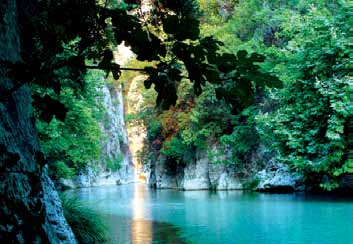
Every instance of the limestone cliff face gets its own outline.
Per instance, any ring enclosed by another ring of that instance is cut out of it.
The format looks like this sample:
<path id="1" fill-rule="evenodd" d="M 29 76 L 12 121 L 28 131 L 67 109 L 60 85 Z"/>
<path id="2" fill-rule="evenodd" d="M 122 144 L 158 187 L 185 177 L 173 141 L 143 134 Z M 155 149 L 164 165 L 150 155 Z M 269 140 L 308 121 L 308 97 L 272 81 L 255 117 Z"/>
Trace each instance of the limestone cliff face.
<path id="1" fill-rule="evenodd" d="M 98 162 L 91 162 L 92 166 L 87 167 L 86 170 L 72 180 L 61 180 L 61 184 L 70 188 L 85 187 L 120 184 L 130 183 L 134 181 L 135 177 L 134 168 L 132 164 L 131 156 L 124 118 L 124 108 L 122 91 L 122 87 L 120 86 L 113 88 L 106 85 L 101 88 L 103 101 L 103 105 L 106 112 L 104 120 L 99 123 L 103 134 L 101 158 Z M 107 167 L 108 161 L 113 162 L 120 162 L 120 167 L 118 170 L 114 171 Z"/>
<path id="2" fill-rule="evenodd" d="M 212 144 L 208 150 L 197 150 L 194 159 L 184 164 L 171 168 L 164 156 L 160 156 L 155 160 L 149 161 L 149 173 L 148 182 L 151 187 L 160 188 L 169 188 L 185 190 L 206 190 L 210 189 L 217 190 L 239 190 L 248 188 L 246 182 L 250 181 L 249 175 L 244 175 L 243 169 L 233 164 L 229 164 L 217 163 L 230 158 L 231 154 L 225 151 L 216 144 Z M 258 169 L 254 168 L 252 173 L 254 178 L 257 180 L 255 188 L 260 191 L 270 191 L 268 192 L 302 190 L 303 188 L 301 177 L 290 172 L 288 168 L 284 165 L 276 162 L 264 152 L 263 148 L 260 145 L 259 148 L 249 155 L 251 161 L 255 162 L 259 160 L 265 160 L 266 167 Z M 208 151 L 215 155 L 222 155 L 217 158 L 210 159 Z"/>
<path id="3" fill-rule="evenodd" d="M 148 179 L 148 182 L 151 187 L 162 188 L 172 188 L 186 190 L 204 190 L 208 189 L 223 190 L 236 190 L 244 188 L 239 177 L 237 175 L 237 170 L 235 165 L 227 165 L 219 163 L 215 163 L 210 160 L 207 150 L 200 150 L 195 153 L 195 158 L 184 165 L 178 165 L 175 169 L 171 170 L 165 157 L 161 156 L 156 160 L 150 161 L 150 175 Z M 220 148 L 216 145 L 212 145 L 210 149 L 212 152 L 217 153 Z M 221 157 L 227 157 L 226 154 Z M 218 160 L 222 160 L 222 158 L 218 158 Z"/>
<path id="4" fill-rule="evenodd" d="M 8 96 L 2 96 L 0 103 L 0 214 L 0 243 L 77 243 L 74 236 L 64 217 L 60 200 L 52 182 L 47 175 L 33 122 L 30 91 L 28 85 L 24 85 Z M 16 0 L 5 0 L 0 3 L 0 60 L 15 62 L 20 60 L 20 45 L 18 30 Z M 5 94 L 14 86 L 14 82 L 5 77 L 6 69 L 0 65 L 0 94 Z"/>

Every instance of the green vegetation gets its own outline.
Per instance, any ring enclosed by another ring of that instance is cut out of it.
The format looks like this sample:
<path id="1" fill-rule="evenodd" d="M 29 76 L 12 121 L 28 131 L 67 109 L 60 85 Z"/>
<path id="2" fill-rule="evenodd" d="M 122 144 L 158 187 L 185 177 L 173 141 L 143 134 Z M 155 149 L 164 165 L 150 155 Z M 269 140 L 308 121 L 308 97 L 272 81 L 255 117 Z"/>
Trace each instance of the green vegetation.
<path id="1" fill-rule="evenodd" d="M 41 118 L 39 110 L 37 113 L 36 125 L 43 151 L 50 165 L 50 174 L 56 178 L 69 178 L 77 174 L 86 167 L 89 162 L 100 159 L 101 146 L 100 142 L 102 135 L 99 123 L 102 119 L 104 112 L 99 98 L 100 94 L 98 89 L 103 83 L 102 76 L 97 72 L 90 72 L 85 79 L 87 83 L 84 89 L 79 94 L 75 94 L 75 90 L 69 86 L 61 89 L 59 96 L 51 90 L 38 87 L 33 87 L 33 91 L 34 95 L 45 94 L 56 99 L 62 103 L 68 111 L 64 121 L 54 118 L 49 121 Z M 64 79 L 63 82 L 69 82 Z"/>
<path id="2" fill-rule="evenodd" d="M 125 69 L 139 71 L 147 76 L 143 84 L 148 89 L 152 87 L 157 93 L 155 103 L 159 109 L 167 110 L 179 100 L 184 101 L 183 92 L 178 95 L 180 84 L 190 87 L 187 93 L 192 96 L 199 95 L 210 84 L 214 85 L 217 98 L 222 98 L 231 106 L 234 111 L 248 104 L 254 96 L 252 85 L 257 87 L 276 86 L 281 83 L 273 76 L 262 71 L 256 63 L 263 62 L 264 57 L 254 53 L 250 55 L 243 51 L 231 53 L 218 52 L 223 44 L 211 36 L 200 34 L 200 20 L 201 12 L 197 3 L 191 0 L 174 1 L 164 0 L 152 5 L 152 15 L 142 17 L 132 13 L 140 6 L 134 1 L 121 2 L 86 0 L 88 1 L 45 1 L 33 2 L 33 11 L 29 11 L 25 3 L 19 3 L 18 9 L 21 22 L 21 33 L 32 33 L 21 36 L 21 49 L 22 61 L 17 63 L 5 62 L 4 65 L 10 69 L 9 76 L 19 84 L 5 91 L 3 100 L 25 83 L 31 84 L 36 123 L 45 157 L 50 164 L 51 175 L 55 177 L 70 177 L 84 168 L 87 164 L 100 158 L 100 147 L 99 142 L 101 138 L 98 123 L 102 118 L 99 95 L 99 87 L 103 81 L 103 77 L 117 80 Z M 130 46 L 137 60 L 148 63 L 147 67 L 121 67 L 115 61 L 113 49 L 123 41 Z M 164 130 L 162 136 L 171 136 L 173 132 Z M 222 85 L 226 82 L 233 85 L 227 86 Z M 244 70 L 245 65 L 252 71 Z"/>
<path id="3" fill-rule="evenodd" d="M 72 229 L 77 240 L 81 244 L 93 244 L 108 243 L 107 233 L 107 229 L 103 221 L 101 216 L 92 208 L 87 206 L 80 200 L 74 197 L 71 197 L 66 194 L 62 194 L 61 197 L 64 215 L 68 223 Z"/>
<path id="4" fill-rule="evenodd" d="M 122 154 L 118 154 L 115 159 L 108 158 L 104 161 L 106 161 L 106 167 L 114 172 L 121 168 L 121 164 L 123 159 L 123 155 Z"/>
<path id="5" fill-rule="evenodd" d="M 6 51 L 0 61 L 4 82 L 0 82 L 1 122 L 2 169 L 6 174 L 1 180 L 5 202 L 1 209 L 7 223 L 0 230 L 7 243 L 33 241 L 37 236 L 31 236 L 31 231 L 42 231 L 44 209 L 39 209 L 42 196 L 40 177 L 44 166 L 48 162 L 50 174 L 56 178 L 71 178 L 90 164 L 102 159 L 100 142 L 103 137 L 100 126 L 108 121 L 101 103 L 100 87 L 107 79 L 111 86 L 118 78 L 131 79 L 131 73 L 122 75 L 123 70 L 138 72 L 143 79 L 139 88 L 144 102 L 129 118 L 130 122 L 142 123 L 147 128 L 147 139 L 140 158 L 146 162 L 165 156 L 168 168 L 172 173 L 194 159 L 200 151 L 209 151 L 208 156 L 216 163 L 234 164 L 240 176 L 250 180 L 245 184 L 252 189 L 258 180 L 253 176 L 269 162 L 285 162 L 296 175 L 301 175 L 310 187 L 331 190 L 338 187 L 342 176 L 353 173 L 353 83 L 352 70 L 353 46 L 352 31 L 353 21 L 352 0 L 165 0 L 152 1 L 150 14 L 144 14 L 140 7 L 142 1 L 132 0 L 113 1 L 91 0 L 70 1 L 66 0 L 28 0 L 24 1 L 6 1 L 0 5 L 0 24 L 6 35 L 1 41 Z M 87 211 L 79 204 L 64 200 L 68 220 L 82 243 L 104 242 L 102 229 L 91 211 Z M 115 48 L 122 43 L 130 47 L 139 63 L 134 67 L 122 67 L 116 61 Z M 28 102 L 25 94 L 21 100 L 19 89 L 26 94 L 27 84 L 32 90 L 33 121 L 27 120 L 28 112 L 20 102 Z M 106 161 L 106 166 L 114 171 L 120 167 L 121 157 Z M 14 204 L 27 207 L 21 215 L 7 207 Z M 32 122 L 36 126 L 42 149 L 39 151 L 37 133 L 33 133 Z M 38 225 L 26 230 L 26 224 L 38 220 Z M 226 158 L 213 150 L 216 146 L 221 149 Z M 38 240 L 45 240 L 45 231 L 38 234 Z M 15 55 L 7 55 L 17 45 Z M 13 184 L 18 177 L 23 181 Z M 23 111 L 25 120 L 19 117 Z M 253 155 L 261 155 L 255 161 Z"/>
<path id="6" fill-rule="evenodd" d="M 214 82 L 211 76 L 207 76 L 200 96 L 185 79 L 179 83 L 176 103 L 167 111 L 155 110 L 148 90 L 141 89 L 145 104 L 137 113 L 147 127 L 147 140 L 144 152 L 146 159 L 156 158 L 160 154 L 165 155 L 171 163 L 187 163 L 197 149 L 209 149 L 213 144 L 217 144 L 231 151 L 232 159 L 221 162 L 236 164 L 248 171 L 250 177 L 252 169 L 264 167 L 265 161 L 251 162 L 249 156 L 261 146 L 276 161 L 287 163 L 292 170 L 303 175 L 307 184 L 329 190 L 337 188 L 340 177 L 345 174 L 353 173 L 352 159 L 348 157 L 352 143 L 349 141 L 353 108 L 352 57 L 352 11 L 346 1 L 303 1 L 299 0 L 285 1 L 267 1 L 263 0 L 241 1 L 207 1 L 199 0 L 201 11 L 201 37 L 211 35 L 225 44 L 218 51 L 224 59 L 218 69 L 222 71 L 222 82 Z M 219 164 L 218 156 L 210 151 L 210 159 Z M 284 85 L 280 86 L 274 76 L 278 77 Z M 229 52 L 235 55 L 228 57 Z"/>
<path id="7" fill-rule="evenodd" d="M 109 11 L 102 13 L 103 19 L 107 20 L 107 39 L 93 44 L 103 48 L 101 52 L 89 49 L 93 56 L 86 55 L 79 67 L 82 72 L 73 74 L 71 65 L 56 69 L 54 73 L 58 80 L 60 92 L 56 93 L 54 87 L 33 83 L 34 98 L 47 95 L 65 106 L 66 113 L 63 121 L 59 113 L 48 119 L 43 107 L 37 106 L 37 126 L 45 154 L 51 163 L 55 177 L 70 177 L 76 174 L 88 163 L 100 158 L 99 141 L 101 137 L 98 125 L 105 113 L 100 109 L 98 88 L 103 81 L 103 71 L 86 71 L 87 67 L 105 70 L 107 75 L 127 81 L 126 88 L 136 74 L 128 72 L 112 61 L 114 55 L 107 49 L 123 40 L 130 44 L 136 59 L 128 65 L 141 72 L 145 80 L 137 89 L 142 93 L 144 104 L 128 117 L 130 123 L 143 123 L 147 129 L 147 141 L 142 153 L 142 161 L 154 160 L 160 155 L 166 156 L 169 164 L 184 164 L 194 159 L 196 150 L 209 150 L 209 158 L 219 164 L 219 157 L 210 150 L 215 143 L 230 153 L 231 158 L 221 159 L 222 163 L 235 164 L 250 177 L 256 170 L 265 166 L 265 159 L 254 162 L 250 155 L 261 147 L 276 161 L 287 163 L 292 170 L 303 175 L 308 184 L 329 190 L 337 187 L 341 176 L 353 172 L 352 159 L 347 156 L 351 151 L 348 135 L 350 130 L 349 122 L 352 118 L 352 79 L 350 75 L 352 47 L 351 31 L 352 19 L 348 4 L 344 1 L 301 0 L 279 1 L 254 0 L 250 1 L 214 0 L 207 1 L 199 0 L 198 5 L 193 1 L 161 1 L 159 6 L 153 6 L 153 16 L 145 16 L 144 23 L 134 16 L 125 13 L 136 5 L 109 5 Z M 82 57 L 81 43 L 83 36 L 61 42 L 62 50 L 55 54 L 55 62 L 63 62 Z M 118 170 L 121 159 L 106 160 L 107 168 Z M 129 28 L 136 28 L 136 33 L 124 32 Z M 77 76 L 84 85 L 77 87 Z M 126 23 L 125 27 L 115 27 L 119 23 Z M 188 22 L 188 31 L 184 30 Z"/>
<path id="8" fill-rule="evenodd" d="M 99 142 L 102 137 L 98 123 L 104 120 L 99 90 L 104 80 L 131 79 L 132 75 L 124 70 L 139 71 L 145 79 L 140 88 L 144 101 L 144 105 L 128 117 L 130 122 L 142 121 L 147 129 L 147 139 L 142 158 L 155 158 L 162 154 L 175 163 L 188 163 L 198 149 L 209 150 L 216 143 L 231 152 L 232 159 L 224 161 L 248 169 L 262 167 L 251 162 L 249 155 L 261 145 L 278 161 L 288 163 L 291 169 L 304 175 L 308 183 L 330 190 L 338 186 L 338 181 L 341 175 L 353 172 L 352 160 L 349 156 L 351 143 L 347 135 L 352 130 L 349 122 L 352 117 L 352 37 L 352 12 L 348 2 L 332 0 L 276 0 L 272 1 L 264 0 L 202 0 L 158 1 L 152 4 L 151 14 L 143 16 L 132 14 L 140 5 L 134 1 L 117 2 L 88 0 L 83 2 L 71 1 L 43 1 L 33 4 L 37 14 L 33 15 L 23 6 L 19 5 L 23 31 L 32 35 L 23 36 L 22 50 L 23 62 L 6 65 L 12 69 L 10 75 L 20 83 L 31 83 L 36 122 L 43 150 L 54 177 L 72 177 L 89 163 L 101 159 Z M 130 63 L 131 67 L 122 67 L 115 62 L 113 49 L 123 41 L 131 47 L 137 61 Z M 107 162 L 107 168 L 118 169 L 120 158 Z M 5 92 L 5 99 L 14 89 Z"/>
<path id="9" fill-rule="evenodd" d="M 349 74 L 351 67 L 352 44 L 349 32 L 352 22 L 352 16 L 349 17 L 349 10 L 344 6 L 338 5 L 334 8 L 321 8 L 312 6 L 305 16 L 298 13 L 291 13 L 291 17 L 287 23 L 282 24 L 283 36 L 289 40 L 285 51 L 279 55 L 283 63 L 276 66 L 276 71 L 285 83 L 285 88 L 274 93 L 273 96 L 280 108 L 272 114 L 262 119 L 268 121 L 268 125 L 273 133 L 280 149 L 282 160 L 288 163 L 296 170 L 304 173 L 311 184 L 318 184 L 322 187 L 328 189 L 337 187 L 339 176 L 346 173 L 353 173 L 353 165 L 344 159 L 349 145 L 346 137 L 347 129 L 347 123 L 352 119 L 353 107 L 353 87 L 352 78 Z"/>

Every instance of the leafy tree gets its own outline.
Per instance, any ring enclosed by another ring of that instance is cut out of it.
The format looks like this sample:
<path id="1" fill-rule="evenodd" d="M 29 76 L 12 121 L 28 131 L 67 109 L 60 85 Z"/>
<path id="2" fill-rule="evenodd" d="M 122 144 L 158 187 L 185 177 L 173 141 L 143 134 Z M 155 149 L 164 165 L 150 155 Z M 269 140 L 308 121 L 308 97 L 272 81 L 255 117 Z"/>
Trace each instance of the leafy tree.
<path id="1" fill-rule="evenodd" d="M 97 94 L 92 90 L 86 92 L 90 85 L 87 81 L 88 70 L 104 70 L 107 78 L 110 74 L 117 80 L 123 70 L 139 71 L 148 75 L 144 83 L 146 88 L 153 88 L 157 92 L 156 105 L 163 109 L 167 109 L 174 105 L 179 110 L 188 99 L 180 98 L 181 103 L 177 106 L 179 86 L 186 80 L 192 81 L 192 96 L 199 96 L 209 82 L 216 93 L 209 91 L 213 99 L 225 100 L 220 105 L 228 104 L 232 113 L 236 114 L 240 112 L 254 101 L 256 91 L 267 86 L 279 86 L 279 80 L 267 73 L 263 72 L 258 64 L 264 61 L 264 56 L 252 52 L 240 51 L 227 53 L 222 47 L 223 43 L 210 36 L 200 34 L 200 20 L 201 12 L 196 2 L 191 0 L 180 0 L 176 1 L 162 0 L 153 2 L 151 13 L 145 17 L 135 1 L 127 1 L 121 4 L 93 0 L 75 1 L 43 1 L 29 0 L 20 2 L 19 11 L 21 30 L 22 62 L 16 63 L 2 62 L 12 70 L 8 75 L 18 82 L 15 86 L 5 91 L 2 99 L 6 99 L 9 95 L 25 83 L 31 83 L 34 90 L 33 103 L 37 110 L 38 128 L 44 145 L 43 149 L 50 159 L 56 162 L 63 175 L 79 170 L 86 162 L 99 157 L 98 142 L 100 133 L 95 119 L 94 98 Z M 137 60 L 150 62 L 151 66 L 142 68 L 132 68 L 120 67 L 114 60 L 113 47 L 123 42 L 132 48 Z M 223 125 L 216 125 L 220 121 L 215 118 L 206 122 L 199 135 L 207 137 L 213 129 L 217 129 L 217 135 L 224 131 Z M 168 129 L 160 132 L 164 139 L 179 134 Z M 195 108 L 194 114 L 202 120 L 208 120 L 201 109 L 199 115 Z M 170 121 L 187 120 L 185 114 Z M 134 11 L 143 15 L 132 14 Z M 81 135 L 80 139 L 74 136 Z"/>
<path id="2" fill-rule="evenodd" d="M 42 119 L 40 115 L 40 110 L 37 110 L 36 126 L 38 131 L 42 150 L 48 161 L 51 176 L 58 178 L 70 178 L 86 168 L 86 165 L 100 159 L 101 146 L 100 142 L 102 138 L 99 121 L 103 121 L 104 113 L 100 98 L 99 86 L 103 84 L 102 76 L 95 71 L 88 73 L 85 79 L 87 83 L 84 89 L 80 93 L 75 95 L 75 90 L 69 87 L 63 88 L 58 95 L 47 89 L 35 86 L 32 89 L 34 95 L 39 96 L 39 94 L 49 94 L 50 97 L 56 99 L 66 107 L 67 111 L 64 121 L 55 117 L 48 122 Z M 61 82 L 68 82 L 66 79 Z"/>
<path id="3" fill-rule="evenodd" d="M 232 133 L 233 127 L 233 114 L 237 114 L 254 102 L 255 94 L 267 86 L 279 86 L 280 82 L 274 77 L 263 72 L 258 64 L 264 61 L 264 57 L 253 52 L 249 54 L 245 51 L 238 51 L 228 52 L 228 48 L 223 48 L 223 43 L 217 41 L 212 37 L 207 36 L 204 31 L 200 33 L 201 39 L 186 39 L 177 31 L 173 34 L 174 28 L 184 28 L 184 26 L 162 27 L 168 36 L 177 36 L 177 40 L 171 38 L 167 38 L 167 47 L 171 47 L 171 52 L 167 52 L 167 60 L 172 60 L 172 62 L 160 64 L 153 68 L 147 68 L 148 72 L 153 72 L 145 82 L 146 89 L 153 85 L 157 91 L 159 84 L 153 83 L 158 80 L 158 75 L 165 73 L 163 84 L 172 84 L 171 80 L 176 82 L 176 87 L 164 89 L 168 91 L 178 88 L 173 105 L 168 111 L 162 112 L 157 110 L 153 113 L 150 107 L 147 113 L 140 111 L 140 115 L 147 115 L 141 117 L 144 121 L 147 128 L 148 142 L 155 154 L 161 153 L 177 161 L 185 161 L 185 155 L 192 155 L 195 147 L 200 148 L 207 148 L 209 140 L 218 140 L 222 135 Z M 191 80 L 193 85 L 192 90 L 186 81 Z M 161 104 L 166 109 L 169 105 L 165 107 L 157 97 L 157 104 Z M 213 1 L 211 5 L 217 5 Z M 202 7 L 207 3 L 201 3 Z M 200 13 L 202 22 L 202 13 Z"/>
<path id="4" fill-rule="evenodd" d="M 281 108 L 271 116 L 266 116 L 261 120 L 269 120 L 267 124 L 271 127 L 276 136 L 283 160 L 289 163 L 293 169 L 304 174 L 309 184 L 323 187 L 329 190 L 338 186 L 339 177 L 343 174 L 353 172 L 351 163 L 345 156 L 349 147 L 348 138 L 348 123 L 352 115 L 352 82 L 349 74 L 350 66 L 349 59 L 352 52 L 349 36 L 349 26 L 352 20 L 346 5 L 342 4 L 330 9 L 325 8 L 320 9 L 313 6 L 307 14 L 292 14 L 290 20 L 282 25 L 283 32 L 290 40 L 282 57 L 284 62 L 276 67 L 277 72 L 285 83 L 284 89 L 274 94 Z"/>
<path id="5" fill-rule="evenodd" d="M 131 10 L 138 5 L 129 2 L 122 8 L 109 6 L 94 0 L 84 1 L 31 1 L 22 3 L 20 15 L 23 25 L 22 33 L 33 33 L 29 35 L 24 34 L 22 38 L 23 54 L 23 62 L 15 64 L 5 64 L 12 67 L 14 75 L 19 82 L 19 86 L 26 82 L 31 82 L 44 87 L 51 87 L 58 95 L 63 85 L 61 81 L 63 75 L 57 71 L 66 66 L 67 70 L 65 76 L 74 82 L 68 85 L 81 89 L 84 85 L 84 78 L 87 68 L 102 69 L 113 74 L 114 78 L 118 78 L 123 68 L 113 62 L 113 54 L 110 47 L 112 43 L 120 43 L 125 40 L 126 45 L 130 45 L 138 60 L 156 61 L 157 65 L 143 69 L 150 77 L 144 82 L 147 89 L 154 83 L 154 89 L 158 92 L 157 105 L 167 108 L 176 102 L 177 98 L 176 92 L 178 84 L 186 72 L 186 77 L 193 82 L 195 94 L 199 95 L 205 82 L 218 83 L 225 78 L 234 81 L 234 87 L 230 88 L 231 93 L 235 91 L 237 98 L 232 94 L 226 95 L 223 89 L 220 96 L 232 101 L 244 99 L 247 95 L 251 96 L 252 92 L 248 91 L 254 82 L 260 85 L 269 85 L 254 62 L 262 62 L 264 58 L 254 54 L 248 57 L 246 52 L 240 52 L 236 55 L 230 54 L 221 54 L 217 52 L 222 43 L 211 37 L 200 37 L 198 14 L 198 8 L 196 2 L 189 0 L 170 1 L 166 0 L 155 2 L 153 10 L 153 18 L 144 22 L 139 18 L 128 13 L 127 9 Z M 73 45 L 77 53 L 66 59 L 61 59 L 56 56 L 64 51 L 63 44 L 68 44 L 74 40 L 79 40 Z M 55 105 L 51 106 L 46 106 L 41 108 L 47 116 L 56 114 Z M 87 65 L 87 60 L 98 65 Z M 245 71 L 242 63 L 249 65 Z M 6 93 L 13 92 L 15 87 Z M 184 29 L 187 22 L 188 29 Z"/>
<path id="6" fill-rule="evenodd" d="M 351 20 L 349 6 L 343 1 L 271 1 L 255 0 L 238 2 L 226 1 L 233 12 L 225 17 L 220 14 L 223 10 L 218 1 L 198 1 L 207 13 L 201 19 L 201 36 L 213 35 L 227 45 L 219 46 L 217 60 L 223 60 L 220 65 L 214 64 L 219 71 L 218 83 L 209 78 L 203 88 L 203 93 L 185 108 L 180 109 L 184 99 L 193 94 L 187 87 L 179 85 L 179 99 L 176 104 L 169 112 L 158 118 L 173 122 L 171 127 L 177 129 L 173 131 L 168 129 L 167 123 L 162 123 L 162 131 L 169 131 L 160 140 L 163 154 L 181 159 L 187 154 L 195 147 L 204 148 L 219 140 L 224 146 L 232 148 L 232 163 L 245 163 L 248 155 L 261 144 L 266 145 L 268 151 L 278 152 L 277 160 L 288 163 L 292 169 L 304 175 L 309 185 L 320 186 L 328 190 L 337 187 L 340 176 L 351 172 L 352 167 L 351 150 L 351 102 L 352 94 L 350 70 L 351 66 L 349 62 L 351 50 L 350 30 Z M 271 82 L 279 88 L 277 80 L 271 76 L 261 75 L 260 70 L 275 73 L 284 83 L 284 88 L 266 89 Z"/>

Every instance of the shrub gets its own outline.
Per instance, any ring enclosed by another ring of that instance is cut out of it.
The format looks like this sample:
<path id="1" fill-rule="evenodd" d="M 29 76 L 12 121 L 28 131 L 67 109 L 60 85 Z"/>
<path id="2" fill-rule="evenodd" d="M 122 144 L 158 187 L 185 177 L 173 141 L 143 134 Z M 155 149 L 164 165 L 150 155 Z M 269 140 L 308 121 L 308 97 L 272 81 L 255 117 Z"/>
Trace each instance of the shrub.
<path id="1" fill-rule="evenodd" d="M 173 158 L 178 163 L 182 161 L 187 149 L 186 146 L 180 138 L 176 137 L 171 137 L 173 138 L 169 141 L 165 141 L 163 144 L 163 147 L 160 152 L 165 156 L 169 158 Z"/>
<path id="2" fill-rule="evenodd" d="M 251 190 L 256 190 L 256 189 L 259 184 L 260 180 L 256 177 L 248 179 L 243 183 L 243 187 L 246 189 Z"/>
<path id="3" fill-rule="evenodd" d="M 74 168 L 70 168 L 66 163 L 62 161 L 58 161 L 53 165 L 54 171 L 55 172 L 51 172 L 53 176 L 54 174 L 58 179 L 60 178 L 69 179 L 73 177 L 74 177 L 76 172 Z"/>
<path id="4" fill-rule="evenodd" d="M 64 215 L 68 223 L 72 229 L 78 242 L 82 244 L 109 243 L 107 236 L 107 230 L 105 225 L 100 215 L 93 209 L 84 204 L 82 201 L 75 197 L 68 196 L 67 194 L 62 194 L 61 197 Z"/>
<path id="5" fill-rule="evenodd" d="M 114 172 L 120 169 L 121 168 L 121 164 L 123 160 L 123 156 L 122 154 L 118 154 L 114 159 L 110 158 L 107 158 L 106 161 L 106 167 L 112 171 Z"/>

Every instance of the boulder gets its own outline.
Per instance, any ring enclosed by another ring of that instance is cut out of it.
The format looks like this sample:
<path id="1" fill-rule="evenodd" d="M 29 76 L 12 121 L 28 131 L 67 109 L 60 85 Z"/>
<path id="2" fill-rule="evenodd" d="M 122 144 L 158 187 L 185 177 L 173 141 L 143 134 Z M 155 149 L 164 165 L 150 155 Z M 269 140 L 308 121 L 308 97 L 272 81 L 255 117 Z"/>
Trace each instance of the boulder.
<path id="1" fill-rule="evenodd" d="M 302 177 L 294 174 L 290 171 L 288 166 L 284 164 L 280 163 L 270 163 L 270 166 L 260 171 L 256 174 L 256 178 L 260 181 L 256 189 L 257 191 L 270 192 L 291 192 L 301 190 L 303 190 L 301 185 Z"/>

